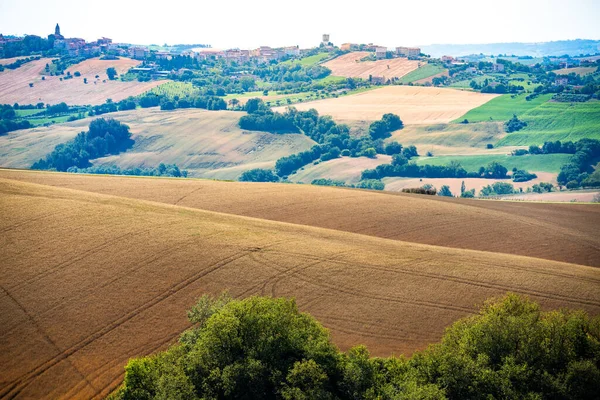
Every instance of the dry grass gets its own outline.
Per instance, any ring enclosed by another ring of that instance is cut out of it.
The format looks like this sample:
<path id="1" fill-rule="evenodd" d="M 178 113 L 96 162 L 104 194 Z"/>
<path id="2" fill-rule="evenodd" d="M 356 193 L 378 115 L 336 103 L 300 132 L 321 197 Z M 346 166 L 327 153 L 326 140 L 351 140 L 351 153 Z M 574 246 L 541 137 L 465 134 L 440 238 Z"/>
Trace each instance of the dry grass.
<path id="1" fill-rule="evenodd" d="M 76 71 L 81 72 L 81 77 L 60 81 L 60 76 L 45 76 L 45 80 L 41 79 L 46 63 L 51 63 L 51 59 L 45 58 L 25 64 L 16 70 L 8 70 L 0 73 L 0 98 L 2 103 L 36 104 L 40 102 L 54 104 L 64 102 L 70 105 L 94 105 L 103 103 L 109 98 L 116 102 L 131 96 L 135 96 L 161 84 L 166 81 L 154 81 L 141 83 L 136 81 L 126 82 L 108 80 L 106 73 L 107 67 L 114 67 L 120 73 L 126 72 L 130 67 L 137 65 L 139 61 L 123 58 L 116 60 L 108 60 L 90 59 L 69 68 L 72 73 Z M 86 85 L 83 81 L 84 77 L 89 81 Z M 98 80 L 94 77 L 99 74 Z M 29 88 L 30 83 L 35 85 Z"/>
<path id="2" fill-rule="evenodd" d="M 262 132 L 242 131 L 237 124 L 242 113 L 229 111 L 209 111 L 197 109 L 176 110 L 167 112 L 153 108 L 108 114 L 104 117 L 116 119 L 129 125 L 136 143 L 132 149 L 122 154 L 97 160 L 94 164 L 114 164 L 123 168 L 142 167 L 155 167 L 160 163 L 176 163 L 180 168 L 187 169 L 194 176 L 199 176 L 223 179 L 236 179 L 243 171 L 253 168 L 272 168 L 278 158 L 309 149 L 314 145 L 313 141 L 304 135 L 294 134 L 278 135 Z M 27 168 L 51 151 L 55 145 L 65 142 L 75 136 L 78 132 L 86 130 L 92 118 L 88 118 L 64 124 L 12 132 L 5 136 L 0 136 L 0 166 L 15 168 Z"/>
<path id="3" fill-rule="evenodd" d="M 508 200 L 542 201 L 574 202 L 594 202 L 595 197 L 600 196 L 600 191 L 564 191 L 560 192 L 538 193 L 531 193 L 518 195 L 507 197 Z"/>
<path id="4" fill-rule="evenodd" d="M 257 218 L 339 230 L 397 240 L 440 246 L 513 254 L 600 267 L 600 239 L 597 234 L 597 227 L 600 223 L 600 207 L 593 205 L 515 203 L 474 200 L 465 200 L 394 193 L 342 189 L 302 185 L 206 181 L 198 180 L 91 176 L 42 172 L 0 170 L 0 177 L 132 198 Z"/>
<path id="5" fill-rule="evenodd" d="M 569 75 L 570 73 L 574 73 L 582 76 L 596 72 L 598 69 L 598 67 L 574 67 L 572 68 L 565 68 L 558 70 L 552 72 L 556 73 L 558 75 Z"/>
<path id="6" fill-rule="evenodd" d="M 354 158 L 350 157 L 343 157 L 316 164 L 310 164 L 289 177 L 292 181 L 296 182 L 311 183 L 313 179 L 325 178 L 344 181 L 349 184 L 360 182 L 361 173 L 366 169 L 373 169 L 381 164 L 387 164 L 391 163 L 391 157 L 384 155 L 378 155 L 377 158 L 358 157 Z"/>
<path id="7" fill-rule="evenodd" d="M 406 86 L 389 86 L 353 95 L 298 104 L 294 106 L 300 110 L 306 110 L 314 108 L 322 115 L 331 115 L 335 120 L 350 121 L 371 121 L 380 119 L 384 113 L 393 113 L 398 114 L 405 124 L 428 124 L 447 123 L 460 117 L 468 111 L 485 103 L 498 95 L 493 95 L 445 88 Z"/>
<path id="8" fill-rule="evenodd" d="M 388 79 L 395 77 L 399 78 L 415 70 L 426 63 L 414 60 L 409 60 L 406 58 L 400 58 L 371 61 L 360 61 L 361 59 L 375 53 L 369 52 L 351 52 L 324 63 L 323 65 L 331 70 L 333 76 L 356 77 L 368 80 L 369 76 L 384 77 Z"/>
<path id="9" fill-rule="evenodd" d="M 510 291 L 528 295 L 546 308 L 568 307 L 585 309 L 594 315 L 600 313 L 600 269 L 530 258 L 421 245 L 354 234 L 248 218 L 34 184 L 0 178 L 0 243 L 0 311 L 0 396 L 14 398 L 102 398 L 119 384 L 128 358 L 164 349 L 186 327 L 185 312 L 201 294 L 229 289 L 236 298 L 254 295 L 295 296 L 301 309 L 310 312 L 331 330 L 334 341 L 343 349 L 359 343 L 367 344 L 375 355 L 409 353 L 439 339 L 446 325 L 477 310 L 483 300 Z M 139 181 L 159 197 L 172 195 L 166 190 L 160 191 L 152 182 L 193 186 L 199 199 L 215 199 L 214 184 L 190 181 L 63 176 L 65 180 L 87 186 L 89 181 L 119 186 L 123 192 L 140 193 Z M 218 184 L 230 193 L 217 195 L 223 200 L 262 190 L 262 185 Z M 380 197 L 419 204 L 422 196 L 385 196 Z M 545 225 L 550 235 L 545 240 L 553 246 L 569 244 L 553 240 L 550 223 L 540 221 L 537 229 Z M 30 177 L 52 180 L 64 175 L 30 173 Z M 489 212 L 476 206 L 464 206 L 475 217 Z M 269 190 L 276 197 L 267 203 L 273 206 L 286 185 Z M 449 216 L 443 211 L 448 202 L 435 202 L 440 219 Z M 360 191 L 337 190 L 344 197 L 360 196 Z M 310 203 L 316 192 L 300 197 Z M 253 203 L 250 208 L 258 211 L 266 205 Z M 303 193 L 308 187 L 296 186 L 296 193 Z M 395 230 L 406 230 L 404 224 L 395 224 Z M 14 177 L 15 172 L 2 173 L 3 177 Z M 341 206 L 340 197 L 329 201 Z"/>

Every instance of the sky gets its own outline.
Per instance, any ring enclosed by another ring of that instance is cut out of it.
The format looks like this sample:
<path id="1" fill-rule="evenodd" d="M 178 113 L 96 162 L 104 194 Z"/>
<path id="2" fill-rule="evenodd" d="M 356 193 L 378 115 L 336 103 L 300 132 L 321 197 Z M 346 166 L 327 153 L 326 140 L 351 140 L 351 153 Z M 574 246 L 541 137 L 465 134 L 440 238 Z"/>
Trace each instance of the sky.
<path id="1" fill-rule="evenodd" d="M 298 45 L 303 48 L 318 45 L 324 32 L 330 34 L 330 41 L 337 45 L 347 42 L 372 43 L 388 47 L 439 44 L 473 44 L 507 42 L 535 42 L 576 39 L 600 39 L 600 0 L 462 0 L 378 1 L 374 2 L 310 0 L 295 1 L 273 0 L 160 1 L 114 0 L 91 1 L 87 0 L 0 0 L 0 34 L 34 34 L 44 37 L 53 32 L 55 24 L 60 23 L 62 34 L 67 37 L 79 37 L 91 41 L 103 36 L 112 38 L 114 42 L 141 44 L 209 44 L 216 48 L 253 48 L 262 45 L 276 46 Z"/>

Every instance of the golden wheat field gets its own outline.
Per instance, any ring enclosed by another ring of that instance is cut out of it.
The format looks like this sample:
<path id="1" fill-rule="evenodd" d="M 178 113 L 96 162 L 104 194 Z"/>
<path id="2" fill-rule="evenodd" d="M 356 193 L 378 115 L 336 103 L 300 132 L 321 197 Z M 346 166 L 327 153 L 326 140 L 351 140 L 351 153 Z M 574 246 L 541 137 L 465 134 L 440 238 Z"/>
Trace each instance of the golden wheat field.
<path id="1" fill-rule="evenodd" d="M 383 77 L 387 80 L 395 77 L 399 78 L 415 70 L 426 63 L 421 61 L 413 60 L 409 60 L 406 58 L 399 58 L 371 61 L 359 61 L 363 58 L 374 54 L 371 52 L 362 51 L 358 52 L 352 52 L 338 57 L 323 64 L 323 65 L 331 70 L 331 76 L 356 77 L 368 80 L 370 76 L 379 77 Z"/>
<path id="2" fill-rule="evenodd" d="M 335 120 L 348 121 L 372 121 L 380 119 L 384 113 L 393 113 L 399 115 L 404 124 L 430 124 L 447 123 L 460 117 L 470 110 L 484 104 L 498 95 L 487 94 L 444 88 L 408 86 L 387 86 L 352 95 L 297 104 L 294 106 L 299 110 L 307 110 L 314 108 L 322 115 L 331 115 Z M 274 110 L 284 110 L 281 107 Z"/>
<path id="3" fill-rule="evenodd" d="M 456 199 L 388 192 L 365 191 L 307 185 L 231 182 L 190 179 L 145 178 L 54 173 L 33 171 L 0 170 L 0 176 L 21 181 L 112 195 L 256 218 L 344 231 L 383 238 L 440 246 L 520 255 L 578 264 L 600 267 L 600 239 L 597 234 L 597 227 L 600 223 L 600 207 L 592 204 L 542 204 Z"/>
<path id="4" fill-rule="evenodd" d="M 246 131 L 239 128 L 238 121 L 242 113 L 230 111 L 209 111 L 198 109 L 184 109 L 165 112 L 154 108 L 111 113 L 107 118 L 113 118 L 129 125 L 135 144 L 133 148 L 116 156 L 110 156 L 95 160 L 94 165 L 105 164 L 116 165 L 122 168 L 155 167 L 162 162 L 170 164 L 175 163 L 181 168 L 189 171 L 191 176 L 198 176 L 223 179 L 235 179 L 246 170 L 254 168 L 272 168 L 278 158 L 310 149 L 316 143 L 304 135 L 296 134 L 276 135 L 264 132 Z M 16 131 L 0 137 L 0 166 L 14 168 L 28 168 L 36 161 L 52 151 L 55 146 L 74 137 L 80 132 L 86 130 L 93 118 L 87 118 L 82 120 L 46 127 L 39 127 L 27 130 Z"/>
<path id="5" fill-rule="evenodd" d="M 597 253 L 598 243 L 586 230 L 595 229 L 598 214 L 593 208 L 568 205 L 551 210 L 561 216 L 549 221 L 542 219 L 553 205 L 517 204 L 507 209 L 504 203 L 488 206 L 474 202 L 423 200 L 414 196 L 374 195 L 368 199 L 384 198 L 389 206 L 371 207 L 373 226 L 365 225 L 365 232 L 350 233 L 353 217 L 337 222 L 337 230 L 208 211 L 210 207 L 247 214 L 265 212 L 274 217 L 284 214 L 291 220 L 312 215 L 311 205 L 321 196 L 328 196 L 331 209 L 361 202 L 362 191 L 293 185 L 264 185 L 186 180 L 75 176 L 69 174 L 0 171 L 0 269 L 0 346 L 0 396 L 10 398 L 103 398 L 120 384 L 124 365 L 130 357 L 149 354 L 174 342 L 181 331 L 189 327 L 184 313 L 200 295 L 228 289 L 236 298 L 256 294 L 295 297 L 301 309 L 312 314 L 330 329 L 335 343 L 343 349 L 362 342 L 376 355 L 408 354 L 438 340 L 449 323 L 474 312 L 485 299 L 510 291 L 528 295 L 546 308 L 568 307 L 586 310 L 594 315 L 600 313 L 600 269 L 528 257 L 420 244 L 369 235 L 369 228 L 377 230 L 376 213 L 393 220 L 392 203 L 405 210 L 404 219 L 427 208 L 430 225 L 433 217 L 455 219 L 457 214 L 470 223 L 470 231 L 461 235 L 474 241 L 486 242 L 473 222 L 479 219 L 489 222 L 515 215 L 504 227 L 519 230 L 528 225 L 555 248 L 559 242 L 566 251 Z M 437 224 L 460 235 L 460 225 L 441 221 Z M 266 193 L 265 186 L 274 196 L 262 204 L 255 201 Z M 410 230 L 410 222 L 393 224 L 396 231 Z M 509 249 L 510 235 L 495 239 Z M 561 217 L 568 226 L 561 230 L 555 225 Z M 122 197 L 153 197 L 161 202 Z M 356 216 L 358 209 L 345 209 Z M 491 223 L 487 229 L 500 229 Z"/>
<path id="6" fill-rule="evenodd" d="M 131 96 L 138 95 L 167 81 L 161 81 L 139 82 L 135 81 L 126 82 L 109 80 L 106 74 L 106 69 L 113 66 L 119 74 L 124 73 L 130 68 L 139 64 L 139 61 L 123 58 L 116 60 L 108 60 L 90 59 L 66 69 L 73 74 L 76 70 L 80 72 L 82 76 L 60 81 L 63 76 L 52 76 L 46 75 L 42 80 L 42 73 L 47 63 L 51 64 L 53 59 L 47 58 L 38 60 L 27 63 L 15 70 L 6 70 L 0 73 L 0 98 L 2 103 L 36 104 L 40 102 L 47 104 L 54 104 L 65 102 L 70 105 L 95 105 L 103 103 L 109 98 L 116 102 Z M 88 83 L 84 84 L 84 77 Z"/>

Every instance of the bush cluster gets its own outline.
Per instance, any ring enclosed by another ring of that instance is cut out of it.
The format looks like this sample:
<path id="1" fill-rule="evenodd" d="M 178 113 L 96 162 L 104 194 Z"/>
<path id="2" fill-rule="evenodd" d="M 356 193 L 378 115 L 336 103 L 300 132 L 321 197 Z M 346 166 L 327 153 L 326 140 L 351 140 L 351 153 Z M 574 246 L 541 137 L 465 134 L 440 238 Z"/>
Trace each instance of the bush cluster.
<path id="1" fill-rule="evenodd" d="M 43 159 L 41 159 L 32 165 L 32 169 L 67 171 L 70 167 L 86 168 L 91 166 L 90 160 L 112 154 L 117 154 L 130 148 L 134 142 L 131 138 L 131 134 L 128 126 L 113 119 L 108 119 L 100 118 L 91 122 L 88 131 L 79 133 L 75 138 L 66 143 L 57 145 L 54 150 Z"/>
<path id="2" fill-rule="evenodd" d="M 341 353 L 332 342 L 329 332 L 310 315 L 300 312 L 294 300 L 259 297 L 235 300 L 224 294 L 216 298 L 203 296 L 188 313 L 192 328 L 181 335 L 178 343 L 157 355 L 133 359 L 126 365 L 123 385 L 111 398 L 118 399 L 420 399 L 595 399 L 600 391 L 600 319 L 588 317 L 584 312 L 566 310 L 543 312 L 538 304 L 513 294 L 486 303 L 478 314 L 458 321 L 448 328 L 441 341 L 410 357 L 371 358 L 366 346 L 358 346 Z"/>

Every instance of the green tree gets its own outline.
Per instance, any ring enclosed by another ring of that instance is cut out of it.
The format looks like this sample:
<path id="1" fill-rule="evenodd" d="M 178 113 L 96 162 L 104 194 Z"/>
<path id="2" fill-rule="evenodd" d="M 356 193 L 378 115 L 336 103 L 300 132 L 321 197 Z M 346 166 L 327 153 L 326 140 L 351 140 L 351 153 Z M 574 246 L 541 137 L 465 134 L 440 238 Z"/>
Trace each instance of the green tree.
<path id="1" fill-rule="evenodd" d="M 453 194 L 452 194 L 448 185 L 443 185 L 440 189 L 438 193 L 438 196 L 453 197 Z"/>
<path id="2" fill-rule="evenodd" d="M 110 80 L 114 80 L 117 75 L 116 69 L 113 67 L 108 67 L 106 71 L 107 75 Z"/>

